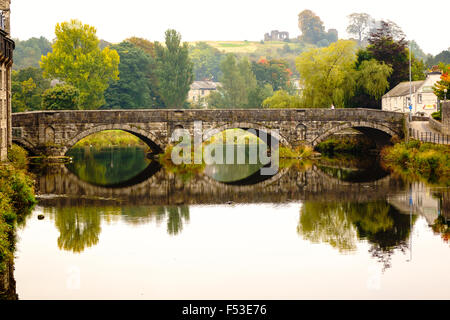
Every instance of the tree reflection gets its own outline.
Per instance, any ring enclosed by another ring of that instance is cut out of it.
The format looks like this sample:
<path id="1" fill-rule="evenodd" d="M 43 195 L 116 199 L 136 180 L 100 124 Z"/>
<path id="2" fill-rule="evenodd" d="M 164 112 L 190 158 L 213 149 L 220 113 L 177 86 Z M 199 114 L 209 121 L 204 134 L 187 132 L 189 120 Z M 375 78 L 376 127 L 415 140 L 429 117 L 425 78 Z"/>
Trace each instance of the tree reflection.
<path id="1" fill-rule="evenodd" d="M 103 215 L 120 215 L 121 212 L 119 208 L 109 207 L 111 208 L 83 207 L 65 207 L 61 208 L 56 208 L 54 212 L 55 218 L 55 223 L 60 233 L 58 240 L 58 245 L 60 249 L 77 253 L 81 253 L 87 248 L 97 245 L 99 240 L 99 236 L 101 231 L 101 220 Z"/>
<path id="2" fill-rule="evenodd" d="M 140 224 L 144 223 L 153 222 L 153 221 L 159 225 L 167 219 L 167 234 L 174 236 L 180 234 L 183 230 L 184 224 L 189 223 L 190 219 L 190 214 L 189 207 L 185 206 L 175 207 L 172 206 L 168 207 L 132 207 L 123 209 L 123 213 L 126 217 L 126 221 L 133 224 Z"/>
<path id="3" fill-rule="evenodd" d="M 150 161 L 146 159 L 145 149 L 137 147 L 135 148 L 104 148 L 100 149 L 90 148 L 75 148 L 69 151 L 68 155 L 73 158 L 73 162 L 67 168 L 82 180 L 91 184 L 104 186 L 117 184 L 121 182 L 129 180 L 145 170 L 149 165 Z"/>
<path id="4" fill-rule="evenodd" d="M 167 234 L 174 236 L 182 232 L 184 224 L 189 222 L 190 218 L 189 207 L 114 207 L 78 206 L 56 207 L 49 212 L 46 208 L 45 212 L 50 213 L 54 217 L 56 226 L 60 233 L 58 240 L 58 247 L 62 250 L 80 253 L 86 249 L 94 246 L 98 244 L 101 231 L 101 224 L 114 222 L 114 218 L 122 217 L 128 222 L 135 224 L 142 224 L 154 221 L 159 224 L 167 219 Z"/>
<path id="5" fill-rule="evenodd" d="M 345 209 L 340 203 L 305 202 L 301 210 L 300 222 L 297 229 L 299 234 L 303 236 L 306 239 L 314 243 L 327 243 L 341 252 L 348 252 L 356 249 L 356 241 L 357 236 L 355 227 L 353 226 Z"/>
<path id="6" fill-rule="evenodd" d="M 316 243 L 327 243 L 336 248 L 341 252 L 350 252 L 355 250 L 358 239 L 363 240 L 368 240 L 372 246 L 370 251 L 374 257 L 384 264 L 385 269 L 390 267 L 390 259 L 395 249 L 405 251 L 408 247 L 407 240 L 410 236 L 411 228 L 410 216 L 402 214 L 387 202 L 381 201 L 376 202 L 362 203 L 342 202 L 338 203 L 334 202 L 306 202 L 302 208 L 298 229 L 298 233 L 306 239 Z M 418 218 L 414 217 L 413 225 Z"/>

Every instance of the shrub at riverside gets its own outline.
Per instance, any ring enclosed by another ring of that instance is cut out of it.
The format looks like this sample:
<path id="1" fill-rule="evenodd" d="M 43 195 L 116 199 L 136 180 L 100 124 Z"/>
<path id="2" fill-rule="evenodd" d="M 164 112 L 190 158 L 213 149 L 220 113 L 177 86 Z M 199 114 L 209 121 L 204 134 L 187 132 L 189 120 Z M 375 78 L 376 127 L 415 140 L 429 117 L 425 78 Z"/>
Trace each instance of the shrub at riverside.
<path id="1" fill-rule="evenodd" d="M 422 178 L 431 183 L 450 186 L 450 146 L 438 145 L 427 143 L 423 143 L 414 140 L 407 143 L 400 143 L 393 146 L 385 148 L 382 152 L 382 158 L 386 167 L 397 172 L 411 174 Z"/>
<path id="2" fill-rule="evenodd" d="M 26 171 L 26 153 L 18 147 L 13 147 L 9 153 L 9 158 L 11 163 L 0 164 L 0 273 L 5 267 L 5 260 L 11 258 L 14 250 L 14 233 L 16 221 L 20 219 L 29 212 L 36 202 L 34 192 L 33 181 Z"/>

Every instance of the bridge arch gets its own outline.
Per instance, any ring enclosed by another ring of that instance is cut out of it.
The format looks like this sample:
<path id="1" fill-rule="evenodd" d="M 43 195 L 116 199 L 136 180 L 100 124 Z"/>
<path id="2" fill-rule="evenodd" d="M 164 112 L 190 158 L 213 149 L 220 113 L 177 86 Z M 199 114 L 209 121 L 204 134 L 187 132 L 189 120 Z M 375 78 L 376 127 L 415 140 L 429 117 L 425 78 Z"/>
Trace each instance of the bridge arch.
<path id="1" fill-rule="evenodd" d="M 346 129 L 354 129 L 360 132 L 373 139 L 378 146 L 386 145 L 390 144 L 391 137 L 398 136 L 398 133 L 397 133 L 388 127 L 374 122 L 359 121 L 357 122 L 348 122 L 336 125 L 317 136 L 311 143 L 312 146 L 315 147 L 320 143 L 324 141 L 334 134 L 335 134 Z"/>
<path id="2" fill-rule="evenodd" d="M 203 141 L 207 141 L 218 132 L 213 132 L 216 131 L 221 132 L 232 129 L 238 129 L 247 130 L 252 129 L 256 131 L 259 136 L 259 132 L 263 132 L 267 134 L 267 139 L 269 140 L 271 136 L 276 139 L 279 143 L 286 146 L 291 147 L 291 145 L 286 138 L 281 135 L 278 130 L 277 132 L 270 132 L 273 130 L 258 124 L 246 122 L 236 122 L 210 128 L 203 136 Z"/>
<path id="3" fill-rule="evenodd" d="M 153 152 L 158 153 L 163 151 L 162 147 L 164 144 L 154 135 L 150 132 L 140 129 L 134 126 L 122 124 L 112 124 L 110 125 L 102 125 L 87 129 L 83 131 L 67 142 L 64 147 L 64 154 L 68 152 L 74 145 L 83 139 L 93 134 L 104 131 L 113 130 L 119 130 L 124 131 L 133 135 L 137 137 L 143 141 L 151 148 Z"/>

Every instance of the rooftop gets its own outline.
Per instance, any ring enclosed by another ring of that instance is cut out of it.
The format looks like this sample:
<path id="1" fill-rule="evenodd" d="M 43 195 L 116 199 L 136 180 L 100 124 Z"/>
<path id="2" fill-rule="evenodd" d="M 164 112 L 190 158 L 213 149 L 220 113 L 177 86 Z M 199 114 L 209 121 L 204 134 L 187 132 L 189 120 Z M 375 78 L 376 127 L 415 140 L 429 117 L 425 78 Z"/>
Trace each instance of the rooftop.
<path id="1" fill-rule="evenodd" d="M 410 83 L 408 80 L 407 82 L 403 82 L 399 84 L 387 93 L 386 93 L 384 97 L 395 97 L 406 96 L 410 94 Z M 414 93 L 423 85 L 425 81 L 424 80 L 422 81 L 413 81 L 412 84 L 412 92 Z"/>
<path id="2" fill-rule="evenodd" d="M 220 87 L 220 83 L 219 82 L 207 81 L 194 81 L 192 85 L 191 86 L 191 90 L 216 90 L 219 85 Z"/>

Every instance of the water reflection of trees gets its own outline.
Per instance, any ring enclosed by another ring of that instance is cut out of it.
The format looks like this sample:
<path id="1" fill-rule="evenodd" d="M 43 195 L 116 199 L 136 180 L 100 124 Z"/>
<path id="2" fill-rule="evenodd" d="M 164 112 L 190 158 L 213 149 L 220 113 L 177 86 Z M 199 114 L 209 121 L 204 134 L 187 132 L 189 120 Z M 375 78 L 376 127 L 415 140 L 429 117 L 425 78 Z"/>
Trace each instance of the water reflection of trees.
<path id="1" fill-rule="evenodd" d="M 68 165 L 69 170 L 79 177 L 81 180 L 98 185 L 111 185 L 126 181 L 134 177 L 143 171 L 150 163 L 146 158 L 144 149 L 136 147 L 137 148 L 105 148 L 100 150 L 88 148 L 77 148 L 69 151 L 69 155 L 73 158 L 73 162 Z"/>
<path id="2" fill-rule="evenodd" d="M 49 209 L 45 209 L 45 212 L 50 213 L 54 218 L 56 226 L 60 233 L 58 240 L 58 245 L 61 250 L 70 251 L 77 253 L 81 253 L 86 249 L 94 246 L 98 244 L 102 223 L 111 223 L 121 218 L 130 223 L 137 224 L 141 224 L 154 221 L 159 224 L 167 220 L 167 234 L 174 236 L 181 233 L 185 224 L 190 221 L 189 207 L 117 207 L 113 206 L 109 207 L 85 206 L 71 206 L 69 207 L 60 207 Z"/>
<path id="3" fill-rule="evenodd" d="M 300 220 L 298 226 L 298 233 L 308 240 L 314 243 L 327 243 L 341 252 L 351 252 L 355 250 L 358 239 L 367 240 L 372 246 L 370 250 L 372 256 L 384 264 L 384 268 L 389 268 L 391 257 L 395 250 L 405 251 L 408 247 L 407 239 L 409 238 L 411 230 L 411 225 L 410 216 L 402 214 L 392 206 L 383 201 L 377 201 L 368 203 L 336 202 L 306 202 L 301 210 Z M 413 223 L 417 220 L 414 216 Z"/>

